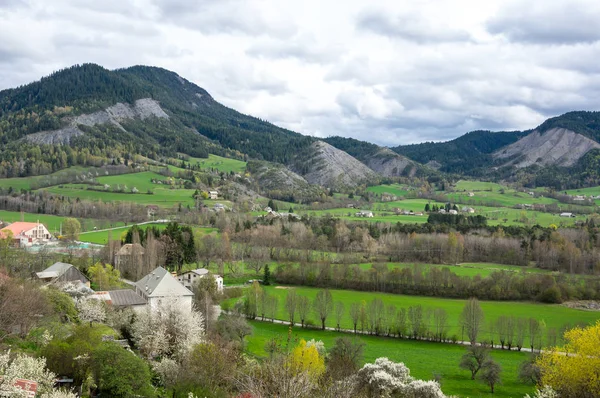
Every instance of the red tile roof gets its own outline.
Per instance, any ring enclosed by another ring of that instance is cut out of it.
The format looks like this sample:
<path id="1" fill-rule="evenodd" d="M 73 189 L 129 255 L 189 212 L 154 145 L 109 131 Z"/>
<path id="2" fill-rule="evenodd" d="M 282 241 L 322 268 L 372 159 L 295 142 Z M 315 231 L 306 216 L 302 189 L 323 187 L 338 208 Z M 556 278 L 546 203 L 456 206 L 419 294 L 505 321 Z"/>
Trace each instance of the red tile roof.
<path id="1" fill-rule="evenodd" d="M 31 230 L 39 225 L 38 223 L 24 222 L 15 222 L 1 229 L 0 230 L 0 237 L 5 237 L 6 232 L 11 231 L 14 238 L 23 232 Z"/>

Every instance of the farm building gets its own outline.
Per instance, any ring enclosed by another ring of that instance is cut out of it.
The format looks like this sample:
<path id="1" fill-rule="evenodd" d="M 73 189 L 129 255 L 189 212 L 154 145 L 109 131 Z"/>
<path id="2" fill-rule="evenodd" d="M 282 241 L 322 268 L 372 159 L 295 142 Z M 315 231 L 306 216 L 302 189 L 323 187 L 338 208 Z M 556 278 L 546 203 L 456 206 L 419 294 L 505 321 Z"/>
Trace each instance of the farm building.
<path id="1" fill-rule="evenodd" d="M 133 256 L 143 256 L 145 252 L 143 246 L 138 243 L 134 244 L 127 244 L 123 245 L 119 251 L 115 255 L 115 267 L 119 267 L 125 264 L 129 264 Z"/>
<path id="2" fill-rule="evenodd" d="M 185 287 L 189 289 L 192 289 L 193 284 L 198 280 L 208 275 L 209 275 L 209 271 L 205 268 L 195 269 L 196 270 L 189 271 L 177 276 L 177 280 Z M 223 279 L 221 276 L 213 274 L 217 287 L 218 292 L 223 290 Z"/>
<path id="3" fill-rule="evenodd" d="M 572 213 L 568 212 L 564 212 L 560 214 L 560 217 L 574 217 L 576 216 Z"/>
<path id="4" fill-rule="evenodd" d="M 89 297 L 103 301 L 107 304 L 117 309 L 127 308 L 131 308 L 135 311 L 143 310 L 147 306 L 147 301 L 137 293 L 130 289 L 119 289 L 121 290 L 105 291 L 98 291 Z"/>
<path id="5" fill-rule="evenodd" d="M 84 284 L 85 286 L 90 287 L 90 283 L 86 276 L 82 273 L 74 266 L 71 264 L 58 262 L 44 270 L 35 274 L 38 279 L 46 283 L 63 283 L 72 282 Z"/>
<path id="6" fill-rule="evenodd" d="M 359 217 L 363 217 L 370 218 L 374 217 L 373 213 L 370 211 L 361 211 L 354 214 L 356 215 L 354 216 Z"/>
<path id="7" fill-rule="evenodd" d="M 146 207 L 148 219 L 153 217 L 157 214 L 159 210 L 159 206 L 155 205 L 149 205 L 147 206 Z"/>
<path id="8" fill-rule="evenodd" d="M 14 245 L 20 247 L 28 247 L 34 245 L 47 244 L 52 238 L 52 236 L 46 227 L 42 223 L 20 222 L 15 222 L 1 229 L 0 230 L 0 238 L 7 238 L 8 236 L 12 236 L 13 242 Z"/>
<path id="9" fill-rule="evenodd" d="M 191 291 L 178 282 L 177 279 L 162 267 L 159 267 L 135 283 L 136 293 L 146 300 L 150 307 L 154 307 L 164 299 L 174 299 L 178 301 L 187 309 L 192 310 L 192 299 L 194 295 Z"/>
<path id="10" fill-rule="evenodd" d="M 218 191 L 209 191 L 209 199 L 214 200 L 218 199 Z"/>

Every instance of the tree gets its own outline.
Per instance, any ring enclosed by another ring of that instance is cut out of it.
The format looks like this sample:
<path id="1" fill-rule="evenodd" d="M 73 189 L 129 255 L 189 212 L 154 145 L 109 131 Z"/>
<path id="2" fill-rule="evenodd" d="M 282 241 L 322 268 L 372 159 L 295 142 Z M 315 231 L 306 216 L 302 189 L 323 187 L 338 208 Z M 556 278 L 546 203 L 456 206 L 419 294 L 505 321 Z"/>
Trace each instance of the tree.
<path id="1" fill-rule="evenodd" d="M 482 368 L 489 357 L 489 347 L 483 344 L 481 345 L 472 345 L 467 348 L 467 352 L 463 355 L 459 364 L 459 367 L 463 369 L 471 371 L 471 379 L 474 380 L 477 374 Z"/>
<path id="2" fill-rule="evenodd" d="M 357 339 L 352 339 L 348 337 L 340 337 L 335 339 L 334 346 L 329 350 L 329 354 L 327 358 L 327 372 L 333 380 L 340 380 L 351 376 L 356 373 L 360 367 L 363 356 L 364 343 Z"/>
<path id="3" fill-rule="evenodd" d="M 100 262 L 88 267 L 88 274 L 93 285 L 95 289 L 100 290 L 110 290 L 114 288 L 119 288 L 122 284 L 120 279 L 121 277 L 119 270 L 113 268 L 113 266 L 109 264 L 104 265 Z"/>
<path id="4" fill-rule="evenodd" d="M 278 211 L 278 209 L 275 203 L 272 199 L 269 199 L 268 204 L 267 206 L 273 210 L 274 211 Z"/>
<path id="5" fill-rule="evenodd" d="M 234 341 L 238 343 L 243 347 L 245 337 L 252 334 L 252 327 L 248 323 L 244 317 L 236 315 L 222 315 L 217 323 L 216 329 L 219 335 L 220 336 L 228 341 Z"/>
<path id="6" fill-rule="evenodd" d="M 216 280 L 212 274 L 208 274 L 203 277 L 196 280 L 192 286 L 192 291 L 194 294 L 194 304 L 196 309 L 202 314 L 205 324 L 205 330 L 209 330 L 212 325 L 212 321 L 215 316 L 215 311 L 213 303 L 218 300 L 219 296 Z"/>
<path id="7" fill-rule="evenodd" d="M 313 307 L 316 314 L 321 322 L 322 330 L 325 330 L 325 323 L 327 318 L 333 310 L 333 299 L 331 293 L 327 288 L 318 292 L 313 303 Z"/>
<path id="8" fill-rule="evenodd" d="M 266 264 L 264 270 L 263 280 L 263 284 L 267 286 L 271 284 L 271 274 L 270 269 L 268 264 Z"/>
<path id="9" fill-rule="evenodd" d="M 541 353 L 536 363 L 541 368 L 541 385 L 547 385 L 553 388 L 561 398 L 579 397 L 584 398 L 600 396 L 600 382 L 597 375 L 600 371 L 600 321 L 594 325 L 582 328 L 577 327 L 566 332 L 564 336 L 566 342 L 564 346 L 552 348 Z"/>
<path id="10" fill-rule="evenodd" d="M 518 371 L 518 377 L 521 382 L 529 384 L 538 385 L 541 379 L 541 370 L 537 364 L 536 365 L 537 357 L 534 353 L 528 359 L 520 363 Z"/>
<path id="11" fill-rule="evenodd" d="M 15 381 L 18 379 L 34 380 L 38 382 L 38 392 L 43 394 L 51 392 L 56 376 L 51 372 L 46 369 L 46 358 L 35 358 L 19 354 L 11 360 L 10 350 L 0 353 L 0 395 L 10 397 L 18 397 L 22 396 L 22 390 L 15 387 Z"/>
<path id="12" fill-rule="evenodd" d="M 295 289 L 291 288 L 293 289 L 288 289 L 285 302 L 285 307 L 288 314 L 288 318 L 292 327 L 294 324 L 294 318 L 297 308 L 298 300 L 298 296 Z"/>
<path id="13" fill-rule="evenodd" d="M 68 240 L 73 241 L 78 239 L 81 231 L 81 225 L 79 221 L 75 218 L 66 218 L 63 222 L 62 231 L 63 229 L 63 234 Z"/>
<path id="14" fill-rule="evenodd" d="M 106 309 L 105 305 L 102 301 L 95 299 L 85 298 L 80 300 L 77 304 L 77 308 L 79 312 L 78 317 L 81 322 L 89 322 L 91 328 L 94 322 L 99 323 L 103 322 L 106 318 Z"/>
<path id="15" fill-rule="evenodd" d="M 203 319 L 201 314 L 195 310 L 191 311 L 176 299 L 164 299 L 152 308 L 149 305 L 146 311 L 137 314 L 132 329 L 133 338 L 142 355 L 147 358 L 164 357 L 182 358 L 198 344 L 203 341 L 204 337 Z"/>
<path id="16" fill-rule="evenodd" d="M 304 327 L 311 308 L 309 298 L 305 296 L 300 296 L 300 294 L 297 298 L 297 311 L 301 322 L 301 326 Z"/>
<path id="17" fill-rule="evenodd" d="M 151 383 L 151 375 L 147 364 L 140 358 L 133 353 L 124 349 L 114 342 L 104 342 L 92 353 L 92 373 L 99 392 L 104 396 L 129 398 L 127 397 L 138 396 L 151 397 L 155 396 Z"/>
<path id="18" fill-rule="evenodd" d="M 483 324 L 484 319 L 484 315 L 483 311 L 480 306 L 479 301 L 475 298 L 470 298 L 466 303 L 460 316 L 460 323 L 463 328 L 463 330 L 467 332 L 467 335 L 471 344 L 475 344 L 478 335 L 481 328 Z"/>
<path id="19" fill-rule="evenodd" d="M 295 370 L 298 373 L 306 372 L 311 380 L 317 381 L 325 371 L 324 357 L 319 354 L 317 347 L 313 345 L 308 346 L 306 341 L 302 339 L 296 347 L 292 350 L 290 358 L 291 365 Z"/>
<path id="20" fill-rule="evenodd" d="M 492 393 L 494 393 L 495 385 L 500 383 L 501 379 L 501 366 L 495 361 L 489 358 L 488 358 L 482 367 L 481 373 L 479 377 L 484 383 L 490 387 Z"/>
<path id="21" fill-rule="evenodd" d="M 336 323 L 338 331 L 341 329 L 340 325 L 342 318 L 343 320 L 344 312 L 344 306 L 343 302 L 339 301 L 335 303 L 335 313 Z"/>
<path id="22" fill-rule="evenodd" d="M 351 303 L 349 311 L 351 320 L 352 320 L 354 331 L 355 334 L 357 331 L 357 326 L 360 316 L 360 305 L 358 302 L 355 302 Z"/>

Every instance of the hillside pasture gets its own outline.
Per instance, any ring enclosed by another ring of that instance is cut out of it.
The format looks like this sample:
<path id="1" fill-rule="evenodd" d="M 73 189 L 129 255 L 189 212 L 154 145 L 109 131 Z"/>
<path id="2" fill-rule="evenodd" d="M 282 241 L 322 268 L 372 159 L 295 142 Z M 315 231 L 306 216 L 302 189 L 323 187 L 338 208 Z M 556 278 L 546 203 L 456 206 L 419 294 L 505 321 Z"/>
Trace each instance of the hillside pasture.
<path id="1" fill-rule="evenodd" d="M 465 347 L 460 345 L 359 335 L 355 337 L 350 334 L 331 331 L 324 331 L 295 327 L 290 330 L 293 341 L 301 339 L 309 340 L 313 339 L 323 341 L 327 351 L 333 347 L 335 339 L 339 337 L 349 337 L 357 339 L 364 344 L 364 354 L 363 363 L 371 363 L 381 357 L 387 357 L 392 361 L 405 363 L 415 378 L 430 380 L 438 373 L 441 377 L 441 385 L 444 393 L 465 397 L 521 397 L 533 391 L 533 386 L 522 384 L 518 379 L 518 365 L 527 358 L 528 354 L 520 352 L 495 350 L 490 354 L 502 367 L 502 384 L 498 386 L 494 394 L 489 394 L 489 388 L 480 382 L 471 380 L 469 372 L 458 368 L 461 356 L 465 353 Z M 246 338 L 248 352 L 259 357 L 268 357 L 265 349 L 266 343 L 272 339 L 287 340 L 289 328 L 287 325 L 274 324 L 268 322 L 250 321 L 254 333 Z"/>
<path id="2" fill-rule="evenodd" d="M 23 220 L 26 222 L 39 222 L 45 225 L 51 233 L 58 234 L 60 230 L 61 225 L 66 217 L 42 214 L 30 213 L 23 213 Z M 82 219 L 78 219 L 82 227 L 82 231 L 91 230 L 95 227 L 100 229 L 123 225 L 123 222 L 113 222 L 106 220 Z M 12 223 L 13 222 L 21 221 L 21 213 L 2 210 L 0 210 L 0 220 L 3 221 Z"/>
<path id="3" fill-rule="evenodd" d="M 189 157 L 186 162 L 193 166 L 199 166 L 203 170 L 216 170 L 220 172 L 228 173 L 232 172 L 240 174 L 244 173 L 246 169 L 246 162 L 235 159 L 227 158 L 212 154 L 209 154 L 209 158 L 201 158 Z M 179 168 L 177 169 L 181 170 L 183 169 Z"/>
<path id="4" fill-rule="evenodd" d="M 405 185 L 399 184 L 393 184 L 387 185 L 383 185 L 373 186 L 366 189 L 368 192 L 372 192 L 380 195 L 384 193 L 388 193 L 399 197 L 407 195 L 409 192 L 409 187 Z"/>

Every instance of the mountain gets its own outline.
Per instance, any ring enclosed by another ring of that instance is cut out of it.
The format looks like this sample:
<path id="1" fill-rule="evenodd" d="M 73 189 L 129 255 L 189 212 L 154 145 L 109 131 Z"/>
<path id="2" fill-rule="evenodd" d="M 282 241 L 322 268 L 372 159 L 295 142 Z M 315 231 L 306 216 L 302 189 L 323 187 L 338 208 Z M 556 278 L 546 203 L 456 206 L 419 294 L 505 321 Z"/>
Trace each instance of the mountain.
<path id="1" fill-rule="evenodd" d="M 415 161 L 438 169 L 444 172 L 471 175 L 479 175 L 486 174 L 487 170 L 493 163 L 493 152 L 517 141 L 528 134 L 528 132 L 504 132 L 474 131 L 450 141 L 437 143 L 431 142 L 396 147 L 391 149 L 395 152 L 405 156 Z"/>
<path id="2" fill-rule="evenodd" d="M 375 173 L 349 155 L 313 138 L 281 128 L 263 120 L 242 114 L 215 101 L 207 91 L 170 71 L 157 67 L 137 66 L 112 71 L 94 64 L 83 64 L 61 70 L 30 84 L 0 92 L 0 177 L 24 176 L 50 173 L 69 166 L 96 164 L 118 158 L 129 158 L 136 153 L 151 159 L 174 157 L 179 153 L 205 158 L 210 153 L 225 156 L 265 161 L 287 165 L 296 170 L 304 170 L 303 175 L 310 183 L 339 188 L 344 183 L 353 186 L 356 182 L 377 179 Z"/>
<path id="3" fill-rule="evenodd" d="M 337 148 L 346 152 L 360 161 L 379 174 L 385 177 L 412 176 L 426 173 L 422 166 L 408 158 L 400 155 L 387 148 L 378 146 L 374 144 L 350 138 L 335 136 L 324 139 L 324 141 Z"/>

